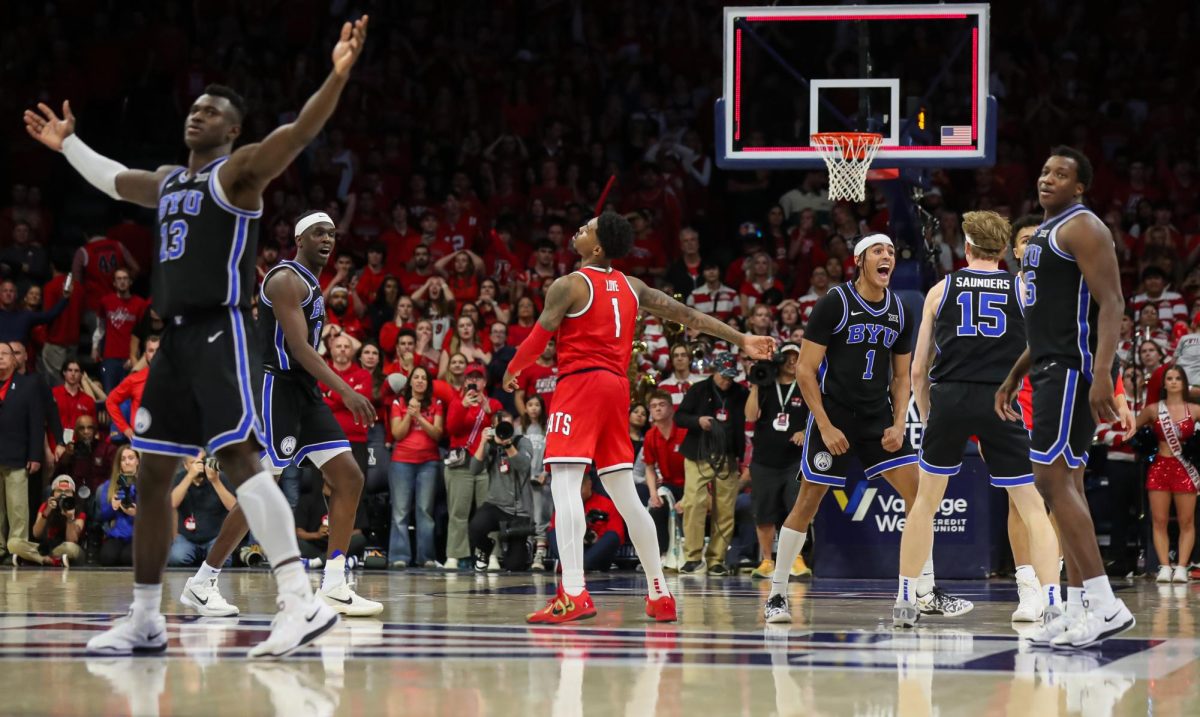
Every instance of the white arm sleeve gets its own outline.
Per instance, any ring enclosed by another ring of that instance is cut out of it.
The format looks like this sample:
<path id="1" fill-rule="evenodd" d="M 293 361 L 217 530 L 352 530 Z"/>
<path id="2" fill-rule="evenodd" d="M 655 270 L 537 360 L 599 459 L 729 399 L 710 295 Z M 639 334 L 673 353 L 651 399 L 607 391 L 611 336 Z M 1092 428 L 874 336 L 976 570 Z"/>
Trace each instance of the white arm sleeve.
<path id="1" fill-rule="evenodd" d="M 122 200 L 116 189 L 115 181 L 118 174 L 127 170 L 127 167 L 94 151 L 73 133 L 63 140 L 62 151 L 67 160 L 76 171 L 92 185 L 115 200 Z"/>

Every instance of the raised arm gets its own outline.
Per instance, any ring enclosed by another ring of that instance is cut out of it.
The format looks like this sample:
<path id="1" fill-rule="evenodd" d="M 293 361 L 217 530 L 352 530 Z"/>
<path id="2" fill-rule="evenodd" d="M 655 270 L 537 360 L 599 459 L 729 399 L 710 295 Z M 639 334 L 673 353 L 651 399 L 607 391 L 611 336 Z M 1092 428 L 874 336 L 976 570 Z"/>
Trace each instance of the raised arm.
<path id="1" fill-rule="evenodd" d="M 911 386 L 921 420 L 927 420 L 929 412 L 929 391 L 930 385 L 929 372 L 936 352 L 933 349 L 933 337 L 937 308 L 941 301 L 946 287 L 944 278 L 928 292 L 924 304 L 921 323 L 913 353 L 911 367 Z"/>
<path id="2" fill-rule="evenodd" d="M 661 291 L 648 286 L 639 279 L 631 276 L 627 279 L 639 299 L 641 309 L 661 318 L 676 322 L 706 334 L 723 339 L 742 348 L 752 359 L 768 359 L 774 354 L 776 347 L 774 338 L 767 336 L 754 336 L 738 332 L 720 320 L 691 308 L 673 299 Z"/>
<path id="3" fill-rule="evenodd" d="M 130 169 L 119 162 L 99 154 L 83 142 L 75 133 L 75 119 L 68 101 L 63 101 L 61 119 L 47 104 L 39 103 L 36 112 L 28 109 L 23 113 L 27 132 L 31 137 L 52 150 L 62 153 L 72 167 L 94 187 L 114 199 L 127 201 L 146 207 L 157 207 L 159 187 L 176 166 L 164 165 L 153 171 Z"/>
<path id="4" fill-rule="evenodd" d="M 267 185 L 287 168 L 300 153 L 315 139 L 333 113 L 353 67 L 362 51 L 367 33 L 368 17 L 364 16 L 353 23 L 347 22 L 343 25 L 340 37 L 332 52 L 333 69 L 317 92 L 310 97 L 293 122 L 278 127 L 259 143 L 247 145 L 234 152 L 226 165 L 220 169 L 222 184 L 229 190 L 230 198 L 239 206 L 246 206 L 247 201 L 256 202 Z"/>

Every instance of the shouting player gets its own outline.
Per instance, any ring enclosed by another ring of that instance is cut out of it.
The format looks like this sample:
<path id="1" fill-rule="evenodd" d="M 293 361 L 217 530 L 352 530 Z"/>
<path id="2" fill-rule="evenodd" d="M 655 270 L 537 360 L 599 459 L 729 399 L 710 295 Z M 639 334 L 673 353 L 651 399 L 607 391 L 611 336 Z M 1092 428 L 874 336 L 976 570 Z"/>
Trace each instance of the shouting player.
<path id="1" fill-rule="evenodd" d="M 927 293 L 913 361 L 911 385 L 925 427 L 919 461 L 920 480 L 916 499 L 910 509 L 901 540 L 899 589 L 893 612 L 893 626 L 910 627 L 917 623 L 916 586 L 922 565 L 933 547 L 934 519 L 950 478 L 960 471 L 964 445 L 970 436 L 976 436 L 993 486 L 1006 489 L 1027 530 L 1042 591 L 1042 611 L 1059 612 L 1057 539 L 1034 481 L 1029 458 L 1029 436 L 1021 420 L 1001 420 L 992 409 L 994 393 L 1027 343 L 1016 276 L 999 268 L 999 260 L 1007 248 L 1011 229 L 1007 221 L 993 212 L 970 212 L 962 216 L 968 266 L 947 276 Z"/>
<path id="2" fill-rule="evenodd" d="M 318 380 L 333 388 L 359 424 L 370 426 L 377 415 L 370 399 L 352 389 L 317 353 L 325 316 L 324 301 L 317 278 L 335 247 L 335 225 L 325 212 L 313 211 L 300 216 L 295 226 L 296 260 L 282 260 L 266 274 L 261 287 L 258 322 L 265 376 L 261 396 L 261 417 L 266 456 L 275 477 L 289 465 L 309 459 L 330 486 L 328 551 L 319 595 L 333 610 L 348 616 L 371 616 L 383 611 L 383 604 L 359 597 L 347 584 L 345 561 L 364 479 L 345 434 L 317 387 Z M 240 503 L 227 515 L 220 532 L 197 574 L 186 583 L 179 601 L 206 616 L 233 616 L 240 612 L 223 598 L 217 584 L 220 567 L 249 531 Z"/>
<path id="3" fill-rule="evenodd" d="M 880 233 L 861 238 L 854 248 L 858 277 L 831 290 L 814 305 L 803 337 L 797 375 L 804 401 L 810 408 L 801 464 L 802 486 L 780 533 L 775 571 L 763 614 L 768 623 L 791 622 L 787 593 L 790 567 L 804 545 L 808 528 L 828 487 L 845 487 L 851 453 L 861 461 L 867 480 L 882 476 L 900 495 L 910 511 L 917 494 L 917 459 L 907 437 L 906 419 L 909 400 L 912 324 L 901 301 L 888 289 L 896 253 L 891 239 Z M 974 608 L 970 602 L 949 596 L 935 586 L 931 553 L 927 552 L 917 596 L 923 614 L 962 615 Z"/>
<path id="4" fill-rule="evenodd" d="M 1012 405 L 1026 374 L 1031 375 L 1033 420 L 1030 452 L 1036 484 L 1056 518 L 1068 574 L 1067 608 L 1059 615 L 1047 615 L 1044 626 L 1030 638 L 1031 642 L 1069 649 L 1090 646 L 1135 626 L 1135 619 L 1122 600 L 1115 597 L 1104 569 L 1083 487 L 1083 472 L 1097 423 L 1109 423 L 1119 418 L 1113 383 L 1119 328 L 1124 306 L 1114 242 L 1106 225 L 1080 202 L 1092 179 L 1091 163 L 1084 154 L 1070 147 L 1057 147 L 1045 163 L 1037 183 L 1039 202 L 1045 212 L 1043 222 L 1029 241 L 1022 257 L 1022 282 L 1028 345 L 995 395 L 995 412 L 1008 419 L 1020 418 Z"/>
<path id="5" fill-rule="evenodd" d="M 134 601 L 128 616 L 87 643 L 88 652 L 112 655 L 161 652 L 167 648 L 166 623 L 160 611 L 162 577 L 176 520 L 170 501 L 171 481 L 181 459 L 195 456 L 202 446 L 218 459 L 236 490 L 238 502 L 275 570 L 279 609 L 268 638 L 250 651 L 251 657 L 280 657 L 312 641 L 335 625 L 339 614 L 315 596 L 301 564 L 292 512 L 273 477 L 260 461 L 261 437 L 255 402 L 263 378 L 256 337 L 247 330 L 255 282 L 258 229 L 263 191 L 318 134 L 333 112 L 366 40 L 367 17 L 344 25 L 332 52 L 332 72 L 292 122 L 276 129 L 263 140 L 232 151 L 243 127 L 245 107 L 243 99 L 227 87 L 211 86 L 190 106 L 183 139 L 190 151 L 187 166 L 164 165 L 155 171 L 131 170 L 89 148 L 75 133 L 75 119 L 66 101 L 61 119 L 44 103 L 23 115 L 30 136 L 62 154 L 89 183 L 113 198 L 157 209 L 160 244 L 152 272 L 153 307 L 166 325 L 159 351 L 149 370 L 143 401 L 134 419 L 133 447 L 144 454 L 137 481 L 138 514 L 134 532 Z"/>
<path id="6" fill-rule="evenodd" d="M 547 291 L 544 311 L 508 367 L 503 383 L 508 391 L 515 389 L 518 375 L 538 357 L 551 338 L 556 338 L 559 374 L 553 408 L 547 419 L 547 434 L 544 463 L 554 468 L 551 488 L 556 509 L 558 551 L 562 567 L 562 583 L 545 608 L 527 616 L 530 623 L 560 623 L 593 617 L 597 613 L 585 586 L 583 571 L 583 539 L 587 527 L 580 491 L 586 468 L 593 461 L 607 493 L 626 522 L 630 538 L 643 564 L 648 584 L 646 614 L 658 621 L 675 621 L 676 605 L 665 584 L 654 521 L 638 498 L 632 475 L 634 453 L 625 427 L 630 394 L 627 374 L 635 325 L 639 309 L 736 344 L 755 360 L 774 355 L 775 343 L 771 337 L 741 334 L 715 318 L 699 313 L 611 267 L 611 262 L 627 255 L 633 244 L 633 230 L 628 220 L 607 211 L 581 227 L 572 239 L 573 249 L 582 257 L 581 269 L 554 282 Z"/>

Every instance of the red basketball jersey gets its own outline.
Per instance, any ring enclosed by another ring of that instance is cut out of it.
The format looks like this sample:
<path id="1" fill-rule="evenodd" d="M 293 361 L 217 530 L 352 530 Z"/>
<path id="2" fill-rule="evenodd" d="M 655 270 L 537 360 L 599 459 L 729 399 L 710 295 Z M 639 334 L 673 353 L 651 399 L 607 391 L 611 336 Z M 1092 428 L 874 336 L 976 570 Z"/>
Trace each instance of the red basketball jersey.
<path id="1" fill-rule="evenodd" d="M 632 342 L 640 302 L 623 272 L 611 269 L 607 270 L 594 267 L 585 267 L 575 273 L 583 278 L 589 287 L 589 302 L 578 312 L 568 313 L 561 323 L 557 333 L 557 363 L 560 377 L 587 369 L 605 369 L 622 376 L 626 374 L 632 350 Z"/>

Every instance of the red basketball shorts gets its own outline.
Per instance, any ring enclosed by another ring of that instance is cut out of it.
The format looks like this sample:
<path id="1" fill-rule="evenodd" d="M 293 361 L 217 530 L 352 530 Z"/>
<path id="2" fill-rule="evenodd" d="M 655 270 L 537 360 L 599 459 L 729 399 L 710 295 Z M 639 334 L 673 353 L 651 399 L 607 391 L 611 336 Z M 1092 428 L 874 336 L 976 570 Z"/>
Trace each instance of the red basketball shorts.
<path id="1" fill-rule="evenodd" d="M 599 475 L 633 467 L 634 454 L 628 430 L 629 384 L 627 377 L 602 369 L 570 374 L 559 378 L 554 395 L 553 409 L 547 419 L 547 433 L 544 461 L 547 465 L 579 464 L 584 465 L 594 462 Z"/>

